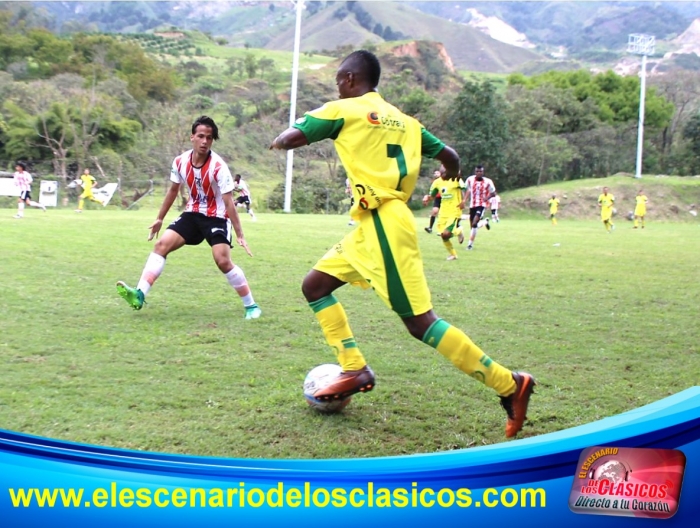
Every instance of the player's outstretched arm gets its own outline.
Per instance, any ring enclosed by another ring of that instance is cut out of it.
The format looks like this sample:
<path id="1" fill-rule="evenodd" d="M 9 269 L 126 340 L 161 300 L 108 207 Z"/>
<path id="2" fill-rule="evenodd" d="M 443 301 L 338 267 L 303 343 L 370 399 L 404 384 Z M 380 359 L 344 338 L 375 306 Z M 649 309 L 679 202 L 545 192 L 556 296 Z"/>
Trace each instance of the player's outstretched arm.
<path id="1" fill-rule="evenodd" d="M 166 194 L 156 219 L 149 227 L 149 232 L 148 241 L 150 241 L 157 237 L 162 226 L 163 220 L 177 197 L 179 193 L 180 185 L 179 183 L 172 183 Z"/>
<path id="2" fill-rule="evenodd" d="M 305 135 L 298 128 L 290 127 L 275 138 L 269 148 L 271 150 L 277 149 L 284 150 L 289 150 L 308 145 L 308 141 Z"/>
<path id="3" fill-rule="evenodd" d="M 249 256 L 253 256 L 245 240 L 239 216 L 231 192 L 226 193 L 222 193 L 222 196 L 226 210 L 233 227 L 237 239 L 237 243 L 246 251 Z"/>

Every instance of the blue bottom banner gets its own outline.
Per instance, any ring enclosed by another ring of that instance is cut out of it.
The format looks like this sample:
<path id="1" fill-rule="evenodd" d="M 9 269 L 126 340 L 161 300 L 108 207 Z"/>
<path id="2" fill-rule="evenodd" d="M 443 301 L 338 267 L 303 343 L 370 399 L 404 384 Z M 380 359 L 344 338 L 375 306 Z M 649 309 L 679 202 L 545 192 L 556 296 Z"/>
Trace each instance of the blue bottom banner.
<path id="1" fill-rule="evenodd" d="M 700 515 L 700 387 L 694 387 L 649 405 L 597 422 L 549 434 L 489 446 L 438 453 L 382 458 L 311 460 L 214 458 L 131 451 L 65 442 L 0 430 L 0 508 L 3 526 L 33 526 L 168 527 L 254 525 L 284 527 L 306 526 L 313 521 L 329 522 L 335 528 L 364 526 L 423 525 L 436 522 L 459 526 L 510 523 L 519 527 L 564 524 L 569 528 L 577 526 L 640 526 L 663 521 L 663 526 L 691 526 Z"/>

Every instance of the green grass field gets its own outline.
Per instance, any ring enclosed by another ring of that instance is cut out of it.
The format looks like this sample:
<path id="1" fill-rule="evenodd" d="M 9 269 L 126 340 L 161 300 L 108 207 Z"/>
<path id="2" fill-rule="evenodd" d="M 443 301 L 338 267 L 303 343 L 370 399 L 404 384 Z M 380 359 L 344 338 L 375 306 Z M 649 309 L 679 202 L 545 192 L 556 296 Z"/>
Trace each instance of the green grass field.
<path id="1" fill-rule="evenodd" d="M 152 244 L 145 241 L 154 210 L 128 211 L 91 210 L 77 216 L 71 210 L 27 211 L 24 220 L 13 220 L 14 209 L 0 209 L 0 357 L 0 428 L 65 440 L 141 450 L 248 458 L 336 458 L 386 456 L 449 450 L 502 442 L 505 415 L 492 391 L 458 371 L 440 354 L 410 337 L 399 320 L 372 292 L 347 287 L 336 293 L 347 311 L 358 342 L 378 377 L 376 390 L 356 397 L 341 415 L 322 416 L 307 407 L 300 387 L 309 368 L 335 360 L 300 292 L 301 279 L 317 258 L 349 229 L 346 216 L 260 215 L 257 224 L 241 217 L 254 259 L 235 248 L 233 255 L 247 275 L 264 317 L 245 322 L 240 302 L 212 261 L 208 246 L 186 247 L 171 256 L 143 311 L 133 312 L 116 294 L 114 283 L 121 279 L 135 285 Z M 439 237 L 422 232 L 426 218 L 417 218 L 426 269 L 437 313 L 469 334 L 493 358 L 509 368 L 530 370 L 540 382 L 521 437 L 534 436 L 587 423 L 653 402 L 698 383 L 698 321 L 700 229 L 697 224 L 649 223 L 646 230 L 632 230 L 630 222 L 620 221 L 614 234 L 606 234 L 600 222 L 563 220 L 554 228 L 545 220 L 504 220 L 488 232 L 481 229 L 473 252 L 459 251 L 459 261 L 448 262 Z"/>

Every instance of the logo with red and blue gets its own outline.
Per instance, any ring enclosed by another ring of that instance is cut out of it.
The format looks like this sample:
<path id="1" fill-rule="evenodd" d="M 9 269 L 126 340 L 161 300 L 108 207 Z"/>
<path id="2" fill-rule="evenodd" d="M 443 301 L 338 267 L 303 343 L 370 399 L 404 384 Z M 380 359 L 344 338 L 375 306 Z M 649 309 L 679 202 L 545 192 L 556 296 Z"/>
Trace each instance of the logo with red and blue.
<path id="1" fill-rule="evenodd" d="M 674 515 L 678 508 L 681 488 L 686 462 L 685 454 L 679 450 L 606 447 L 591 447 L 582 452 L 579 461 L 578 472 L 574 479 L 569 499 L 569 508 L 576 513 L 609 515 L 666 519 Z"/>

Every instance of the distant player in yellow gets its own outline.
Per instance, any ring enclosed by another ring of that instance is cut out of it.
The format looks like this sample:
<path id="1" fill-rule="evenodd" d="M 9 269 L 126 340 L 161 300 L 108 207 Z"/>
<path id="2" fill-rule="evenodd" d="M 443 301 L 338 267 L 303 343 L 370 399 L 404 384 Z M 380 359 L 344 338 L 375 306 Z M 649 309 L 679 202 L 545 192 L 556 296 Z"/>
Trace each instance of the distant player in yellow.
<path id="1" fill-rule="evenodd" d="M 94 197 L 92 189 L 96 183 L 95 179 L 90 173 L 89 169 L 86 168 L 80 178 L 83 191 L 79 198 L 79 202 L 78 207 L 75 212 L 81 213 L 83 209 L 85 198 L 90 200 L 98 203 L 104 205 L 102 201 Z"/>
<path id="2" fill-rule="evenodd" d="M 273 140 L 270 148 L 289 150 L 330 138 L 351 181 L 355 200 L 351 213 L 358 225 L 322 256 L 303 280 L 302 291 L 342 369 L 342 373 L 328 385 L 316 391 L 313 396 L 320 401 L 329 401 L 372 390 L 375 385 L 375 377 L 356 341 L 343 306 L 334 295 L 335 290 L 349 283 L 373 290 L 400 318 L 411 336 L 436 349 L 462 371 L 495 391 L 507 413 L 506 436 L 513 437 L 521 430 L 535 383 L 533 376 L 524 372 L 512 372 L 491 359 L 461 330 L 438 317 L 433 309 L 418 241 L 415 218 L 407 203 L 416 187 L 422 156 L 437 159 L 442 163 L 449 178 L 459 178 L 460 155 L 429 132 L 416 120 L 385 101 L 377 91 L 381 70 L 377 57 L 369 51 L 359 50 L 350 54 L 341 63 L 334 77 L 340 98 L 311 111 Z M 471 408 L 470 402 L 464 402 L 464 409 Z"/>
<path id="3" fill-rule="evenodd" d="M 465 204 L 462 185 L 459 177 L 453 178 L 449 178 L 443 165 L 440 170 L 440 178 L 435 181 L 431 188 L 430 194 L 423 199 L 423 204 L 426 206 L 430 199 L 441 195 L 441 203 L 437 219 L 437 228 L 448 252 L 447 260 L 457 260 L 457 253 L 451 241 L 452 236 L 458 235 L 459 244 L 463 243 L 464 239 L 463 229 L 459 225 L 463 208 Z"/>
<path id="4" fill-rule="evenodd" d="M 641 228 L 644 229 L 645 225 L 646 206 L 648 199 L 641 188 L 635 198 L 636 202 L 634 213 L 634 227 L 636 230 L 641 222 Z"/>
<path id="5" fill-rule="evenodd" d="M 601 209 L 601 219 L 608 233 L 615 229 L 612 221 L 613 207 L 614 201 L 614 196 L 607 191 L 609 191 L 608 187 L 604 187 L 603 192 L 598 199 L 598 204 Z"/>
<path id="6" fill-rule="evenodd" d="M 556 197 L 556 195 L 552 195 L 552 198 L 548 201 L 551 223 L 552 221 L 552 225 L 557 225 L 557 221 L 556 216 L 560 202 Z"/>

